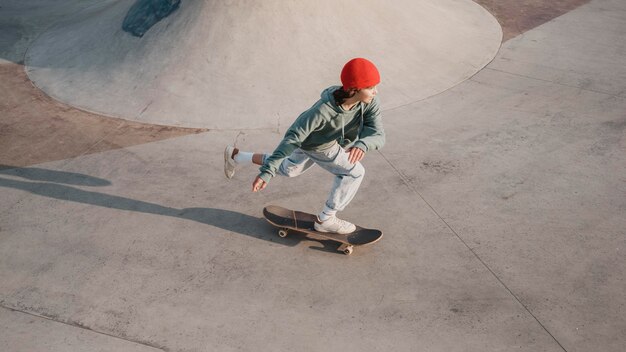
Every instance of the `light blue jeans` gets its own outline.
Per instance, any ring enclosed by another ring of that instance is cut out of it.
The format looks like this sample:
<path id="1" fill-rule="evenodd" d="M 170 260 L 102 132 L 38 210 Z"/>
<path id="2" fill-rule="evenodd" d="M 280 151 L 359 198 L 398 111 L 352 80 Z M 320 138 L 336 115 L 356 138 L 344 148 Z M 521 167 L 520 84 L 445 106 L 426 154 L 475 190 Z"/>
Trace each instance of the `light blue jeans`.
<path id="1" fill-rule="evenodd" d="M 299 149 L 295 150 L 288 158 L 284 159 L 277 172 L 277 174 L 288 177 L 295 177 L 302 174 L 316 164 L 336 176 L 328 198 L 326 202 L 326 206 L 337 211 L 341 211 L 349 204 L 356 194 L 364 177 L 365 170 L 360 161 L 352 165 L 348 160 L 349 155 L 337 142 L 328 148 L 320 151 L 311 151 Z M 270 156 L 266 153 L 265 158 Z"/>

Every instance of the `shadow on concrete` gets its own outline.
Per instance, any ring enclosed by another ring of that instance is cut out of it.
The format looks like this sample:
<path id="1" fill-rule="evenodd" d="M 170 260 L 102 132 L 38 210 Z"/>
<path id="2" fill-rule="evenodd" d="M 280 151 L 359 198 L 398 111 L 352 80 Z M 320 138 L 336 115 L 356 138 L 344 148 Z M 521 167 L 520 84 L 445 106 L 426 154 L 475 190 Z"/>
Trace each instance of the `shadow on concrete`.
<path id="1" fill-rule="evenodd" d="M 82 174 L 45 169 L 32 167 L 28 168 L 17 168 L 5 165 L 0 165 L 0 174 L 12 175 L 34 181 L 42 181 L 67 184 L 81 186 L 107 186 L 112 184 L 109 181 L 102 179 Z"/>
<path id="2" fill-rule="evenodd" d="M 0 168 L 0 174 L 21 177 L 31 180 L 47 182 L 36 182 L 17 180 L 0 176 L 0 187 L 17 189 L 37 195 L 54 199 L 79 203 L 120 210 L 166 216 L 189 220 L 217 227 L 232 232 L 289 246 L 296 246 L 303 238 L 298 236 L 292 236 L 285 238 L 277 237 L 275 229 L 263 219 L 229 210 L 210 208 L 187 208 L 179 209 L 148 202 L 98 192 L 88 191 L 66 185 L 95 186 L 111 185 L 109 181 L 81 174 L 34 168 L 7 169 L 5 165 L 4 169 Z"/>

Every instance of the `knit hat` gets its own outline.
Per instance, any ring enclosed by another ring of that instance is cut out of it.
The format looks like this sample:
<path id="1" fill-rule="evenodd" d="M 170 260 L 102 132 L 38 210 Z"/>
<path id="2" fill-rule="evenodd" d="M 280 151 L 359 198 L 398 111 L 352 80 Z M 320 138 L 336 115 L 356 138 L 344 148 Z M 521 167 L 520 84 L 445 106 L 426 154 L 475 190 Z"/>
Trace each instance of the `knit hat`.
<path id="1" fill-rule="evenodd" d="M 341 80 L 344 90 L 353 89 L 361 89 L 374 86 L 380 83 L 380 75 L 375 65 L 367 59 L 361 58 L 355 58 L 346 63 L 341 72 Z"/>

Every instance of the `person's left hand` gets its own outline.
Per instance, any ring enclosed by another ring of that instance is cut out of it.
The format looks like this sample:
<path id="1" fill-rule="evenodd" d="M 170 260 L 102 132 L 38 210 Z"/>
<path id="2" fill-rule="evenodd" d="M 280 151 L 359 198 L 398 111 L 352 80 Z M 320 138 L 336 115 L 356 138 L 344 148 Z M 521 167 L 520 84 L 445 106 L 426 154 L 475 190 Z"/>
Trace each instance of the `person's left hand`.
<path id="1" fill-rule="evenodd" d="M 363 159 L 365 155 L 365 151 L 359 148 L 355 147 L 350 147 L 347 151 L 349 154 L 349 161 L 351 164 L 355 164 Z"/>

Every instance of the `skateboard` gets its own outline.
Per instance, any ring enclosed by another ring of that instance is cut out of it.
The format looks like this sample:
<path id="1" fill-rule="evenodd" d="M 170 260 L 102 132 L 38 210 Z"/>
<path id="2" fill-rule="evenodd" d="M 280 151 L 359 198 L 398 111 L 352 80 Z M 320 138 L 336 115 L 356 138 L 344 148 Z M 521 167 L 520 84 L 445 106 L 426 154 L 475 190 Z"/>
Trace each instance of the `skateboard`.
<path id="1" fill-rule="evenodd" d="M 315 215 L 304 212 L 296 211 L 273 205 L 269 205 L 263 209 L 263 214 L 267 221 L 274 226 L 279 228 L 278 235 L 283 238 L 287 236 L 290 230 L 304 233 L 320 237 L 341 243 L 338 251 L 342 252 L 347 255 L 353 254 L 354 247 L 370 244 L 376 242 L 382 238 L 383 234 L 380 230 L 364 228 L 357 225 L 354 232 L 347 234 L 341 234 L 320 232 L 314 229 L 314 222 L 318 219 Z"/>

